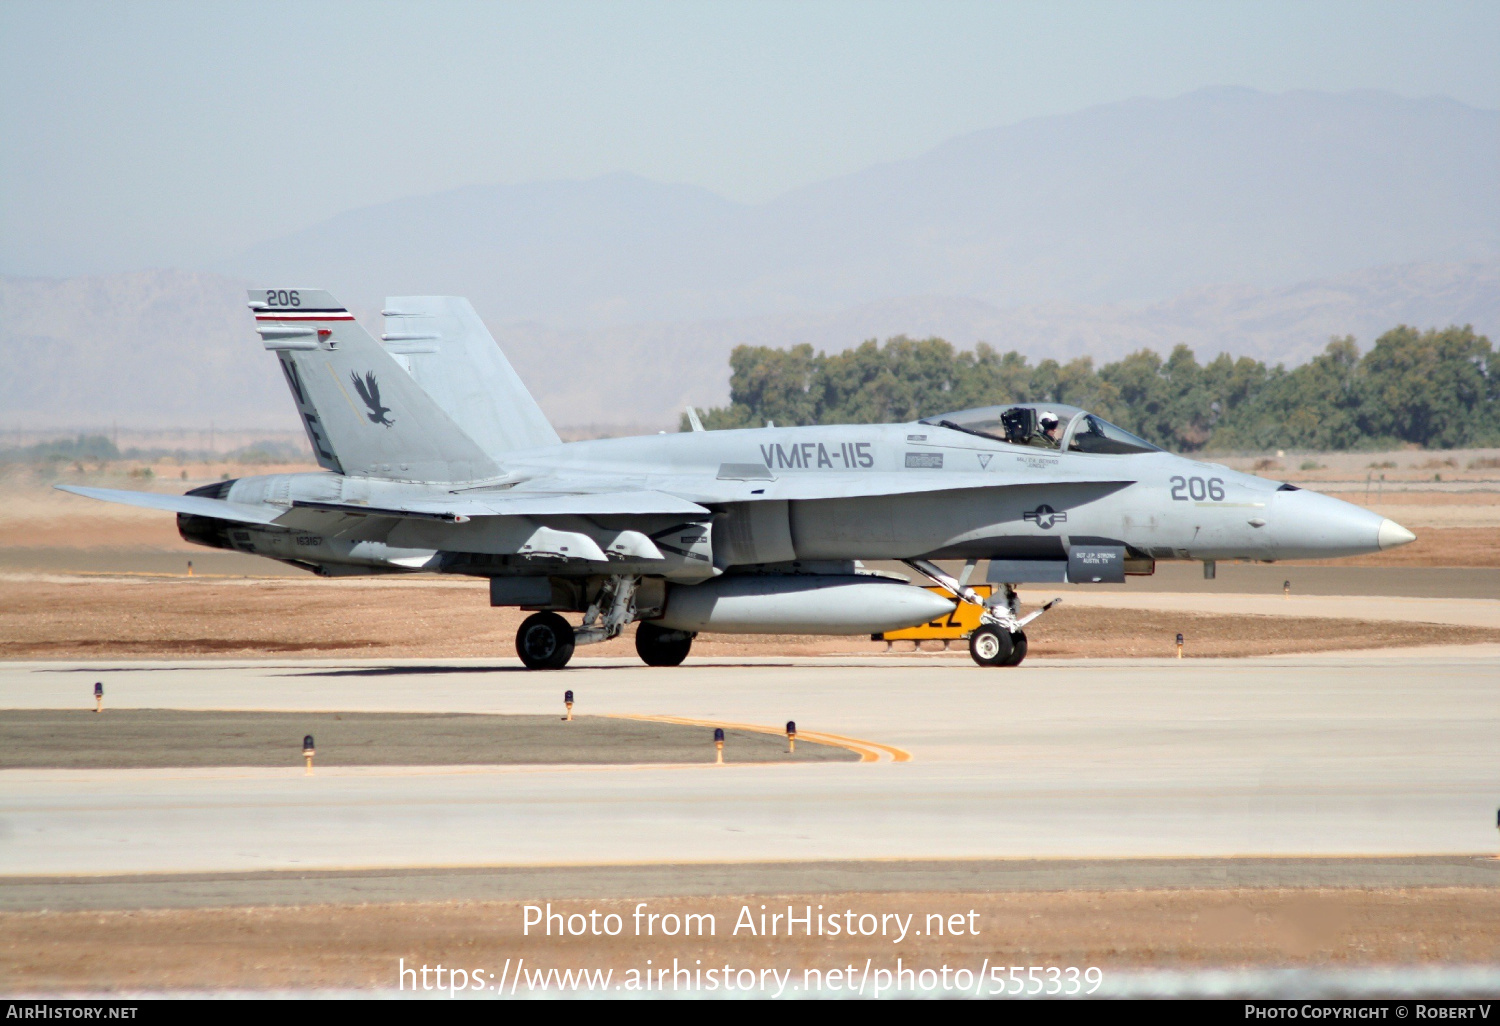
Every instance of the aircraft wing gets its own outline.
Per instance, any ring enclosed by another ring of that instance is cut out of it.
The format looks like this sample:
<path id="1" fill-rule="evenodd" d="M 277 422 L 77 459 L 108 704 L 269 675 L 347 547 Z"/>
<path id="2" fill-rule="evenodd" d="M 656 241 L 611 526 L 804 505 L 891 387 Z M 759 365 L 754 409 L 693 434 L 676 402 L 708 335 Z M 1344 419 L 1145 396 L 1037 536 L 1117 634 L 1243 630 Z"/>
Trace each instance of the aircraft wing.
<path id="1" fill-rule="evenodd" d="M 459 523 L 478 517 L 638 514 L 707 515 L 709 511 L 700 505 L 665 493 L 647 490 L 607 492 L 504 492 L 450 496 L 376 504 L 309 501 L 293 500 L 291 511 L 276 520 L 277 525 L 290 526 L 308 522 L 306 511 L 346 515 L 432 520 Z"/>
<path id="2" fill-rule="evenodd" d="M 1019 472 L 845 472 L 839 471 L 784 474 L 774 479 L 730 479 L 684 476 L 655 484 L 661 489 L 700 503 L 851 498 L 1004 487 L 1036 487 L 1080 484 L 1122 487 L 1135 483 L 1137 479 L 1116 474 L 1101 475 L 1096 471 L 1070 472 L 1056 467 L 1041 471 Z"/>
<path id="3" fill-rule="evenodd" d="M 710 511 L 699 504 L 666 492 L 644 489 L 611 491 L 579 491 L 549 492 L 519 491 L 484 497 L 478 500 L 498 515 L 565 515 L 656 514 L 691 515 L 707 515 Z"/>
<path id="4" fill-rule="evenodd" d="M 201 496 L 165 494 L 64 485 L 55 485 L 59 490 L 95 499 L 132 505 L 139 507 L 255 524 L 271 524 L 281 512 L 277 509 L 237 503 Z"/>
<path id="5" fill-rule="evenodd" d="M 695 503 L 666 493 L 647 490 L 592 492 L 510 492 L 401 501 L 383 505 L 295 500 L 290 511 L 279 507 L 257 506 L 200 496 L 166 494 L 65 485 L 57 486 L 61 490 L 86 497 L 146 508 L 253 524 L 275 524 L 279 526 L 313 526 L 319 513 L 460 522 L 477 517 L 517 515 L 521 516 L 638 514 L 705 515 L 710 511 Z"/>

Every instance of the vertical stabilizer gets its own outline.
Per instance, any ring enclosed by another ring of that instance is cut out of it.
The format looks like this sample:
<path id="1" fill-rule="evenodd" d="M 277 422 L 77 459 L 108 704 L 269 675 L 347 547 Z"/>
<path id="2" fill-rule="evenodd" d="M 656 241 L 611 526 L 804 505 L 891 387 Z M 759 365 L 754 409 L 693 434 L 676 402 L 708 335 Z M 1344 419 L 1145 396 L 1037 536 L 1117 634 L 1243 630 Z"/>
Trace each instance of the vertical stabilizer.
<path id="1" fill-rule="evenodd" d="M 276 352 L 316 456 L 321 466 L 343 474 L 413 481 L 454 482 L 490 479 L 499 473 L 496 463 L 428 395 L 328 292 L 305 289 L 250 290 L 249 302 L 266 349 Z"/>
<path id="2" fill-rule="evenodd" d="M 406 368 L 420 387 L 491 455 L 560 443 L 557 434 L 466 298 L 430 296 L 399 296 L 386 298 L 384 342 L 388 351 Z"/>

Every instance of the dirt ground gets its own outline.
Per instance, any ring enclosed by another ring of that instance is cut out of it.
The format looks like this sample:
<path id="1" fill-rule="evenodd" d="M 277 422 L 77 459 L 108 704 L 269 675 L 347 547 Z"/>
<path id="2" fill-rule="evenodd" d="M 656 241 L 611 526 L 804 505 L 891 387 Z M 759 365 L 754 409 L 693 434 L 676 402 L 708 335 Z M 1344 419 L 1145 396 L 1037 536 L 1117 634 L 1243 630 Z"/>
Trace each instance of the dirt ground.
<path id="1" fill-rule="evenodd" d="M 205 578 L 35 579 L 9 576 L 0 592 L 0 659 L 253 657 L 281 653 L 369 658 L 513 657 L 515 632 L 526 613 L 512 608 L 491 608 L 484 581 L 403 580 L 398 582 L 301 579 L 219 581 Z M 1179 631 L 1192 639 L 1189 655 L 1216 657 L 1500 641 L 1500 629 L 1345 619 L 1244 616 L 1092 608 L 1063 604 L 1029 626 L 1030 658 L 1171 656 Z M 696 656 L 881 654 L 888 646 L 860 637 L 701 635 L 693 648 Z M 585 655 L 635 657 L 632 627 L 620 639 L 585 649 Z M 912 642 L 896 644 L 895 651 L 911 653 Z"/>
<path id="2" fill-rule="evenodd" d="M 91 912 L 0 913 L 0 989 L 14 992 L 129 989 L 260 988 L 398 988 L 398 964 L 459 966 L 499 977 L 508 959 L 524 958 L 533 969 L 613 969 L 617 975 L 682 960 L 687 966 L 798 969 L 840 967 L 874 958 L 876 968 L 893 968 L 898 955 L 909 968 L 980 967 L 986 957 L 994 965 L 1124 968 L 1494 963 L 1500 956 L 1500 890 L 1473 888 L 1351 890 L 1272 889 L 805 895 L 646 900 L 650 912 L 713 913 L 716 934 L 700 938 L 632 936 L 635 899 L 553 902 L 553 912 L 620 914 L 625 930 L 616 938 L 522 936 L 523 905 L 513 901 Z M 731 931 L 745 905 L 757 919 L 763 903 L 769 912 L 822 906 L 823 913 L 913 913 L 912 932 L 898 944 L 893 937 L 756 937 Z M 937 914 L 960 917 L 964 935 L 915 935 Z"/>

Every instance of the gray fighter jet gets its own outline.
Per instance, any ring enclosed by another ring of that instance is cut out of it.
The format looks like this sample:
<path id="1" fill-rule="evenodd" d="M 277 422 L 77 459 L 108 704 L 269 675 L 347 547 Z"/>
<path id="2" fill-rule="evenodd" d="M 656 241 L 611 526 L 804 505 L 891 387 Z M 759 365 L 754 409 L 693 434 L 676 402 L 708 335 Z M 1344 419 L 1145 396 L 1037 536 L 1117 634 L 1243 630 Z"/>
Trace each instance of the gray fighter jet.
<path id="1" fill-rule="evenodd" d="M 562 443 L 467 301 L 449 297 L 388 298 L 382 342 L 372 338 L 328 292 L 270 288 L 249 293 L 256 329 L 282 368 L 322 473 L 253 476 L 224 481 L 177 496 L 65 486 L 79 495 L 176 512 L 181 536 L 194 543 L 262 555 L 327 576 L 433 572 L 489 578 L 491 604 L 535 610 L 517 632 L 516 652 L 530 669 L 561 669 L 580 645 L 612 639 L 637 620 L 636 651 L 653 667 L 680 664 L 698 631 L 853 635 L 892 630 L 946 617 L 960 601 L 984 605 L 969 651 L 981 666 L 1017 665 L 1026 654 L 1025 627 L 1042 609 L 1021 618 L 1016 584 L 1113 581 L 1153 572 L 1157 560 L 1198 560 L 1211 578 L 1216 561 L 1347 557 L 1409 543 L 1415 535 L 1390 520 L 1333 498 L 1169 453 L 1084 410 L 1055 403 L 1021 403 L 947 413 L 908 424 L 763 428 Z M 916 587 L 905 576 L 866 569 L 862 560 L 899 560 L 944 590 Z M 988 605 L 968 584 L 981 559 L 995 588 Z M 965 560 L 957 579 L 932 561 Z M 562 614 L 583 613 L 577 627 Z"/>

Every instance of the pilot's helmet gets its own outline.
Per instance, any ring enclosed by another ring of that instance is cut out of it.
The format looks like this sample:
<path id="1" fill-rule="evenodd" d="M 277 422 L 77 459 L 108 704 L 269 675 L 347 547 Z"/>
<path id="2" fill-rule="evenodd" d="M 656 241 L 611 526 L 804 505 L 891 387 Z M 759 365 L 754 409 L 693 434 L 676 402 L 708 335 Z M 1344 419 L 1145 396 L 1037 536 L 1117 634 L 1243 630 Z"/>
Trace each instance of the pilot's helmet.
<path id="1" fill-rule="evenodd" d="M 1058 415 L 1051 411 L 1042 411 L 1038 418 L 1043 431 L 1048 432 L 1055 430 L 1059 425 L 1060 421 Z"/>

